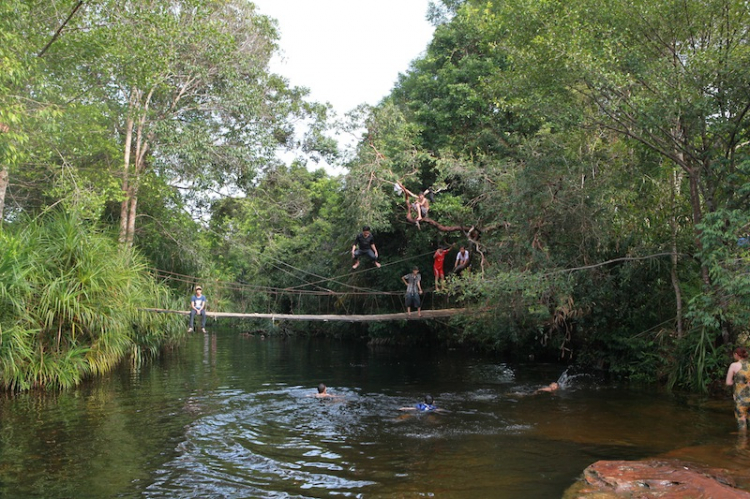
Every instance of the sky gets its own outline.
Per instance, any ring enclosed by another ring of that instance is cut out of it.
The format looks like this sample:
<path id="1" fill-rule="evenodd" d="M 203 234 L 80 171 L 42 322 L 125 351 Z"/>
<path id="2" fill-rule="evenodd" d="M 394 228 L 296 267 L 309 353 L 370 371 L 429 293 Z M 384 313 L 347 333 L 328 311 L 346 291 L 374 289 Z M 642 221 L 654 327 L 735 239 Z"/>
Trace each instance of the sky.
<path id="1" fill-rule="evenodd" d="M 280 54 L 271 61 L 271 71 L 287 78 L 292 85 L 309 88 L 311 100 L 331 103 L 339 118 L 363 102 L 374 106 L 391 91 L 400 73 L 407 72 L 411 61 L 422 55 L 432 37 L 433 27 L 426 19 L 429 0 L 252 0 L 259 12 L 277 20 L 280 33 Z"/>

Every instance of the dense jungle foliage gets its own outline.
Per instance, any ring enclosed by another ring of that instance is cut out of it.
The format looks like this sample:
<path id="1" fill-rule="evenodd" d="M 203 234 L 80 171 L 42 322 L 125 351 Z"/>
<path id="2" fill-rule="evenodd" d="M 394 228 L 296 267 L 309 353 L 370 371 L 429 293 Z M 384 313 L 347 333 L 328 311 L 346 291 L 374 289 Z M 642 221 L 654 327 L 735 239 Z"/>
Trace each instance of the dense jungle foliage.
<path id="1" fill-rule="evenodd" d="M 513 357 L 557 360 L 633 379 L 700 391 L 721 385 L 730 346 L 746 343 L 750 308 L 749 252 L 750 136 L 750 7 L 736 0 L 630 0 L 563 2 L 516 0 L 441 0 L 426 13 L 435 26 L 434 39 L 377 107 L 362 106 L 341 117 L 268 69 L 278 45 L 277 25 L 245 0 L 8 0 L 0 4 L 0 303 L 1 385 L 11 389 L 66 386 L 177 342 L 183 333 L 184 318 L 148 315 L 141 308 L 185 308 L 194 283 L 201 282 L 213 311 L 299 313 L 383 313 L 403 310 L 403 276 L 416 264 L 422 271 L 426 308 L 466 307 L 469 312 L 451 320 L 368 325 L 248 324 L 275 333 L 324 334 L 382 342 L 432 342 L 486 349 Z M 446 291 L 433 292 L 432 255 L 439 245 L 453 245 L 445 266 L 450 271 L 459 245 L 472 253 L 472 271 L 459 276 L 449 273 Z M 363 224 L 372 227 L 383 265 L 378 271 L 368 261 L 352 272 L 350 247 Z M 417 224 L 411 196 L 429 190 L 429 216 Z M 360 138 L 353 151 L 338 151 L 334 133 L 355 133 Z M 323 161 L 346 168 L 340 178 L 317 167 Z M 282 149 L 296 156 L 289 165 L 280 160 Z"/>

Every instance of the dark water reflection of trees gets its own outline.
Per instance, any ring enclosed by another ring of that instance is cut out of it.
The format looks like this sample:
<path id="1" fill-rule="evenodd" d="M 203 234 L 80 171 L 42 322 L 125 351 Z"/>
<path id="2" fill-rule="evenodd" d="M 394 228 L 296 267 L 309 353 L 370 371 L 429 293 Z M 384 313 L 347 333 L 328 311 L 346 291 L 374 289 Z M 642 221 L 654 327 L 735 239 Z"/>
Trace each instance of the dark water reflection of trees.
<path id="1" fill-rule="evenodd" d="M 739 447 L 729 400 L 706 400 L 606 383 L 585 375 L 569 375 L 559 393 L 532 395 L 533 390 L 560 377 L 565 367 L 550 365 L 511 365 L 494 358 L 417 349 L 372 348 L 327 340 L 285 340 L 243 336 L 227 329 L 213 334 L 192 336 L 183 348 L 136 372 L 126 369 L 74 391 L 53 395 L 25 394 L 0 401 L 0 497 L 318 497 L 560 497 L 588 465 L 599 459 L 637 459 L 664 455 L 696 460 L 711 466 L 748 466 L 750 455 Z M 445 413 L 415 414 L 396 410 L 420 401 L 426 392 L 432 394 Z M 341 398 L 321 399 L 310 397 L 320 381 Z"/>

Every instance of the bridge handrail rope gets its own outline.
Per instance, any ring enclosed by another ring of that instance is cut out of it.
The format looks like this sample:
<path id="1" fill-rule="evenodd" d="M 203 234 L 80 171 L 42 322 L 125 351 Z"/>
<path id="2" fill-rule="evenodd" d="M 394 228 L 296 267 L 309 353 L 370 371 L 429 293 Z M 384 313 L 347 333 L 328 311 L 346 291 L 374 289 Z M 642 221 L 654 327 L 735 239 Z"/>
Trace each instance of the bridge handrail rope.
<path id="1" fill-rule="evenodd" d="M 343 274 L 329 278 L 324 278 L 319 281 L 314 281 L 308 284 L 316 284 L 328 281 L 335 281 L 335 280 L 348 275 L 353 275 L 377 270 L 377 266 L 372 268 L 362 269 L 355 272 L 350 272 L 346 274 Z M 409 257 L 406 257 L 395 261 L 382 264 L 380 268 L 386 267 L 425 256 L 433 254 L 434 252 L 430 251 L 425 253 Z M 304 285 L 290 287 L 284 289 L 295 290 Z M 387 292 L 380 292 L 376 290 L 375 294 L 390 294 Z M 404 294 L 400 292 L 396 294 Z M 366 287 L 361 289 L 367 289 Z"/>
<path id="2" fill-rule="evenodd" d="M 280 261 L 277 259 L 282 264 L 309 275 L 311 275 L 321 279 L 322 280 L 311 282 L 307 282 L 304 284 L 289 288 L 283 288 L 296 291 L 300 287 L 309 285 L 324 289 L 328 292 L 332 292 L 330 289 L 316 285 L 319 283 L 331 281 L 342 286 L 358 290 L 369 290 L 377 294 L 379 291 L 374 289 L 355 286 L 350 284 L 338 281 L 336 276 L 328 278 L 298 268 L 286 262 Z M 348 275 L 346 273 L 342 276 Z M 301 278 L 294 276 L 301 280 Z"/>
<path id="3" fill-rule="evenodd" d="M 318 291 L 293 288 L 282 288 L 256 285 L 226 281 L 219 281 L 214 279 L 213 281 L 225 289 L 237 291 L 242 291 L 247 290 L 272 294 L 299 294 L 317 296 L 375 295 L 403 295 L 402 291 L 335 291 L 324 288 L 324 291 Z M 199 281 L 205 282 L 209 279 L 166 271 L 154 268 L 152 270 L 156 275 L 173 281 L 182 282 L 186 284 L 193 284 Z M 360 288 L 354 287 L 357 289 L 368 289 L 366 288 Z"/>
<path id="4" fill-rule="evenodd" d="M 314 286 L 321 283 L 330 282 L 334 282 L 341 286 L 358 290 L 358 293 L 344 292 L 334 292 L 326 288 L 318 294 L 323 295 L 344 295 L 351 294 L 360 295 L 364 294 L 381 295 L 399 295 L 403 292 L 386 292 L 370 288 L 359 287 L 337 280 L 343 277 L 373 270 L 372 268 L 368 269 L 363 269 L 356 272 L 350 272 L 337 276 L 326 278 L 295 267 L 272 256 L 272 255 L 265 254 L 263 255 L 282 264 L 304 273 L 315 276 L 320 278 L 320 280 L 286 288 L 256 287 L 252 288 L 251 284 L 241 288 L 228 288 L 241 291 L 247 288 L 254 289 L 268 293 L 284 294 L 293 291 L 298 294 L 298 288 L 309 286 Z M 404 258 L 381 265 L 381 267 L 385 267 L 429 255 L 433 254 L 433 250 L 422 254 Z M 185 282 L 192 283 L 196 282 L 197 277 L 181 275 L 184 277 L 189 277 L 193 279 Z M 221 235 L 210 228 L 205 229 L 219 237 Z M 303 279 L 290 273 L 288 274 L 301 280 Z M 369 293 L 361 292 L 368 289 Z M 240 245 L 243 247 L 249 249 L 246 245 Z M 309 294 L 317 294 L 315 293 L 306 293 Z"/>
<path id="5" fill-rule="evenodd" d="M 346 276 L 376 270 L 375 267 L 328 278 L 297 268 L 292 265 L 274 258 L 278 262 L 301 272 L 322 278 L 318 281 L 306 282 L 300 285 L 283 288 L 226 282 L 222 283 L 223 288 L 241 291 L 246 289 L 274 294 L 298 294 L 328 296 L 363 295 L 402 295 L 403 291 L 381 291 L 370 288 L 365 288 L 347 284 L 336 280 Z M 152 269 L 155 273 L 171 280 L 182 282 L 189 284 L 196 282 L 199 277 L 158 269 Z M 300 289 L 305 286 L 314 286 L 318 284 L 331 281 L 343 286 L 352 288 L 358 291 L 347 291 L 339 292 L 324 288 L 320 291 Z M 393 265 L 432 254 L 432 251 L 382 264 L 381 268 Z M 303 279 L 275 265 L 279 270 L 301 280 Z"/>

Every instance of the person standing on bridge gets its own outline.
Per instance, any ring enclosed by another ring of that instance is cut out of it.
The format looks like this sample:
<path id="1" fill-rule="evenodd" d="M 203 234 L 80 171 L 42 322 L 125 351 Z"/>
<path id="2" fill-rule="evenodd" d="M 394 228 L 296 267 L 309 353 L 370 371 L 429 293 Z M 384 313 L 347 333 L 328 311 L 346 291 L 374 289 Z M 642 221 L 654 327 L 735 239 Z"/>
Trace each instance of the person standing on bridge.
<path id="1" fill-rule="evenodd" d="M 406 289 L 405 302 L 407 309 L 407 314 L 410 315 L 412 307 L 417 308 L 418 316 L 421 317 L 421 303 L 420 296 L 423 292 L 421 285 L 421 276 L 418 267 L 415 266 L 410 274 L 402 275 L 402 280 L 407 287 Z"/>
<path id="2" fill-rule="evenodd" d="M 366 256 L 375 263 L 376 267 L 380 268 L 382 266 L 378 261 L 379 256 L 378 251 L 374 242 L 374 238 L 371 233 L 369 226 L 364 226 L 361 233 L 357 235 L 351 251 L 354 262 L 352 269 L 357 269 L 360 264 L 360 256 Z"/>
<path id="3" fill-rule="evenodd" d="M 202 332 L 205 333 L 206 317 L 207 319 L 206 312 L 207 299 L 202 293 L 202 287 L 198 285 L 195 289 L 195 294 L 191 298 L 190 304 L 191 306 L 188 332 L 191 333 L 194 329 L 194 320 L 196 315 L 201 315 L 201 324 Z"/>
<path id="4" fill-rule="evenodd" d="M 454 245 L 449 246 L 439 246 L 433 256 L 434 260 L 433 268 L 435 279 L 435 290 L 439 291 L 445 287 L 444 264 L 444 260 L 446 255 Z"/>

